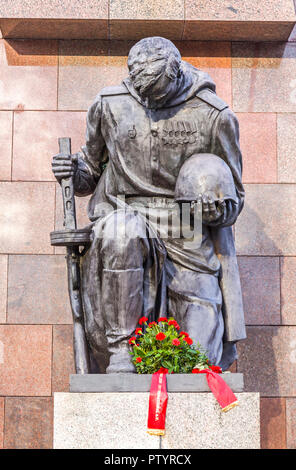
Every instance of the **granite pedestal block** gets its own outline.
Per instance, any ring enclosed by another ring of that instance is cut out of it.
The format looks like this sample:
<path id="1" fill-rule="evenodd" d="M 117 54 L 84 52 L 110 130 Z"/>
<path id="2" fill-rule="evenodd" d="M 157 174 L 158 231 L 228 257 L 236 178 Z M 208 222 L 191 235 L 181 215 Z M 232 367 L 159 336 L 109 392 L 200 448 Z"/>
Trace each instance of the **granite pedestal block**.
<path id="1" fill-rule="evenodd" d="M 76 391 L 68 393 L 54 393 L 54 449 L 81 449 L 160 449 L 245 448 L 255 449 L 260 447 L 259 393 L 242 393 L 242 374 L 224 374 L 225 379 L 232 387 L 240 404 L 226 413 L 222 412 L 220 406 L 208 388 L 205 377 L 196 375 L 192 381 L 184 375 L 180 386 L 176 377 L 168 376 L 168 404 L 166 418 L 166 434 L 162 438 L 147 434 L 147 426 L 149 395 L 147 388 L 150 377 L 130 375 L 120 379 L 120 374 L 92 378 L 79 376 L 71 379 L 71 389 Z M 114 391 L 102 391 L 110 388 L 110 384 L 114 385 Z M 84 391 L 76 390 L 83 387 Z M 178 390 L 183 387 L 183 391 Z"/>
<path id="2" fill-rule="evenodd" d="M 0 26 L 4 38 L 24 38 L 85 39 L 138 40 L 143 37 L 154 36 L 162 36 L 175 40 L 218 40 L 227 41 L 231 40 L 246 41 L 284 41 L 288 39 L 296 20 L 293 0 L 244 0 L 233 0 L 229 2 L 225 0 L 201 0 L 197 1 L 187 0 L 184 5 L 183 0 L 135 0 L 131 2 L 124 2 L 120 0 L 66 0 L 62 2 L 58 0 L 6 0 L 0 2 Z"/>

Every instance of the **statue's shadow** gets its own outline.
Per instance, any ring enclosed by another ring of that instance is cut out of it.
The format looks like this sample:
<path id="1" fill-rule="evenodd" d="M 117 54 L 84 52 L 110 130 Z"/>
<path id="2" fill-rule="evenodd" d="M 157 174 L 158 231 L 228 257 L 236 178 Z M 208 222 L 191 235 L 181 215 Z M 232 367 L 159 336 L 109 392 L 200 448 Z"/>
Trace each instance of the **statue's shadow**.
<path id="1" fill-rule="evenodd" d="M 266 225 L 254 210 L 246 204 L 240 217 L 244 217 L 245 211 L 248 220 L 253 221 L 246 234 L 241 232 L 248 229 L 246 224 L 241 228 L 235 228 L 238 254 L 241 258 L 246 257 L 256 257 L 258 261 L 258 267 L 254 264 L 256 271 L 250 274 L 258 278 L 258 282 L 264 290 L 264 283 L 260 277 L 264 269 L 260 263 L 264 263 L 264 258 L 273 257 L 278 258 L 277 271 L 269 274 L 274 279 L 278 276 L 278 282 L 272 282 L 271 287 L 266 286 L 267 291 L 262 297 L 269 300 L 266 305 L 258 298 L 259 307 L 265 310 L 259 316 L 256 320 L 250 311 L 250 320 L 246 316 L 247 334 L 247 339 L 238 344 L 238 354 L 237 371 L 244 374 L 245 392 L 259 392 L 264 397 L 279 397 L 282 393 L 280 387 L 278 375 L 277 346 L 277 338 L 280 334 L 281 314 L 283 307 L 283 299 L 281 295 L 281 274 L 284 268 L 285 258 L 282 251 L 268 234 Z M 282 404 L 276 406 L 269 406 L 268 414 L 265 418 L 265 429 L 268 430 L 268 423 L 281 414 Z M 278 318 L 268 317 L 270 305 L 279 305 Z M 244 309 L 251 311 L 248 307 L 248 298 L 244 297 Z M 256 298 L 250 299 L 250 304 L 256 306 Z M 272 288 L 277 283 L 278 289 Z M 260 405 L 264 406 L 264 400 Z"/>

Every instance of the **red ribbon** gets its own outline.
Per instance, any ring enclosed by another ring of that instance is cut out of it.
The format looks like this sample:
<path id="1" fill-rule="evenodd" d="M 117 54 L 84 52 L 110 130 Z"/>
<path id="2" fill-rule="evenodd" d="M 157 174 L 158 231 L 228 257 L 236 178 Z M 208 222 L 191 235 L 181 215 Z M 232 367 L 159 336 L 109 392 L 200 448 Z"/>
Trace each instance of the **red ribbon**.
<path id="1" fill-rule="evenodd" d="M 205 369 L 199 372 L 206 373 L 206 376 L 209 387 L 215 397 L 220 405 L 222 409 L 222 411 L 227 412 L 232 408 L 238 405 L 237 398 L 230 388 L 218 373 L 214 372 L 210 369 Z"/>
<path id="2" fill-rule="evenodd" d="M 148 423 L 148 427 L 147 432 L 152 435 L 165 435 L 165 424 L 167 404 L 168 399 L 166 377 L 167 369 L 159 369 L 161 370 L 153 374 L 151 384 L 149 400 Z M 209 387 L 224 412 L 228 411 L 238 404 L 237 398 L 230 388 L 218 373 L 215 372 L 210 369 L 204 369 L 198 372 L 201 373 L 205 373 Z"/>
<path id="3" fill-rule="evenodd" d="M 168 398 L 167 391 L 166 375 L 167 371 L 163 372 L 157 372 L 152 375 L 152 379 L 151 384 L 149 400 L 148 423 L 148 427 L 147 432 L 152 435 L 165 435 L 165 425 L 166 411 Z"/>

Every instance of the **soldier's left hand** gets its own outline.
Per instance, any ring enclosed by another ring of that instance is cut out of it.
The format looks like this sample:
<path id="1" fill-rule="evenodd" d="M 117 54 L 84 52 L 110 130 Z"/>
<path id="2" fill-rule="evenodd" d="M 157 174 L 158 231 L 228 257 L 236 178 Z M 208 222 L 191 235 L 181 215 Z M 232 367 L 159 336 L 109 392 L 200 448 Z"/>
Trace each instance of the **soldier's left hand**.
<path id="1" fill-rule="evenodd" d="M 214 201 L 211 195 L 210 195 L 206 193 L 204 194 L 199 196 L 198 202 L 202 204 L 202 211 L 203 223 L 207 224 L 213 222 L 217 220 L 224 214 L 225 206 L 226 206 L 224 201 Z"/>

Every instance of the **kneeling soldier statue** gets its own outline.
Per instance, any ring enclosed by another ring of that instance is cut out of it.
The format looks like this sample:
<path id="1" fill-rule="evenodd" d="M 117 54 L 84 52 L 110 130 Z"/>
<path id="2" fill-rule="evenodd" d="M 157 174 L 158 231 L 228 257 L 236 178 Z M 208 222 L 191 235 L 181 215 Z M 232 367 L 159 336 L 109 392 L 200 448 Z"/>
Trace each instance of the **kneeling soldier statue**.
<path id="1" fill-rule="evenodd" d="M 71 209 L 71 186 L 78 197 L 92 194 L 88 209 L 90 221 L 88 242 L 83 242 L 84 230 L 80 231 L 65 218 L 65 225 L 78 235 L 68 242 L 68 259 L 69 287 L 74 320 L 74 337 L 76 369 L 78 373 L 98 372 L 103 373 L 134 372 L 128 341 L 135 331 L 139 317 L 146 316 L 151 322 L 161 316 L 173 316 L 192 339 L 207 351 L 210 361 L 226 370 L 237 357 L 236 341 L 246 338 L 239 276 L 231 226 L 235 223 L 244 203 L 244 191 L 241 179 L 242 166 L 237 118 L 215 92 L 215 85 L 209 75 L 182 61 L 179 52 L 172 42 L 160 37 L 144 38 L 131 48 L 128 58 L 129 76 L 118 86 L 104 88 L 97 96 L 87 113 L 86 143 L 80 152 L 73 155 L 65 148 L 53 158 L 52 169 L 64 192 L 65 214 Z M 200 243 L 191 242 L 175 225 L 184 217 L 186 202 L 189 207 L 190 227 L 198 205 L 202 214 Z M 80 244 L 87 246 L 81 253 L 76 246 Z"/>

